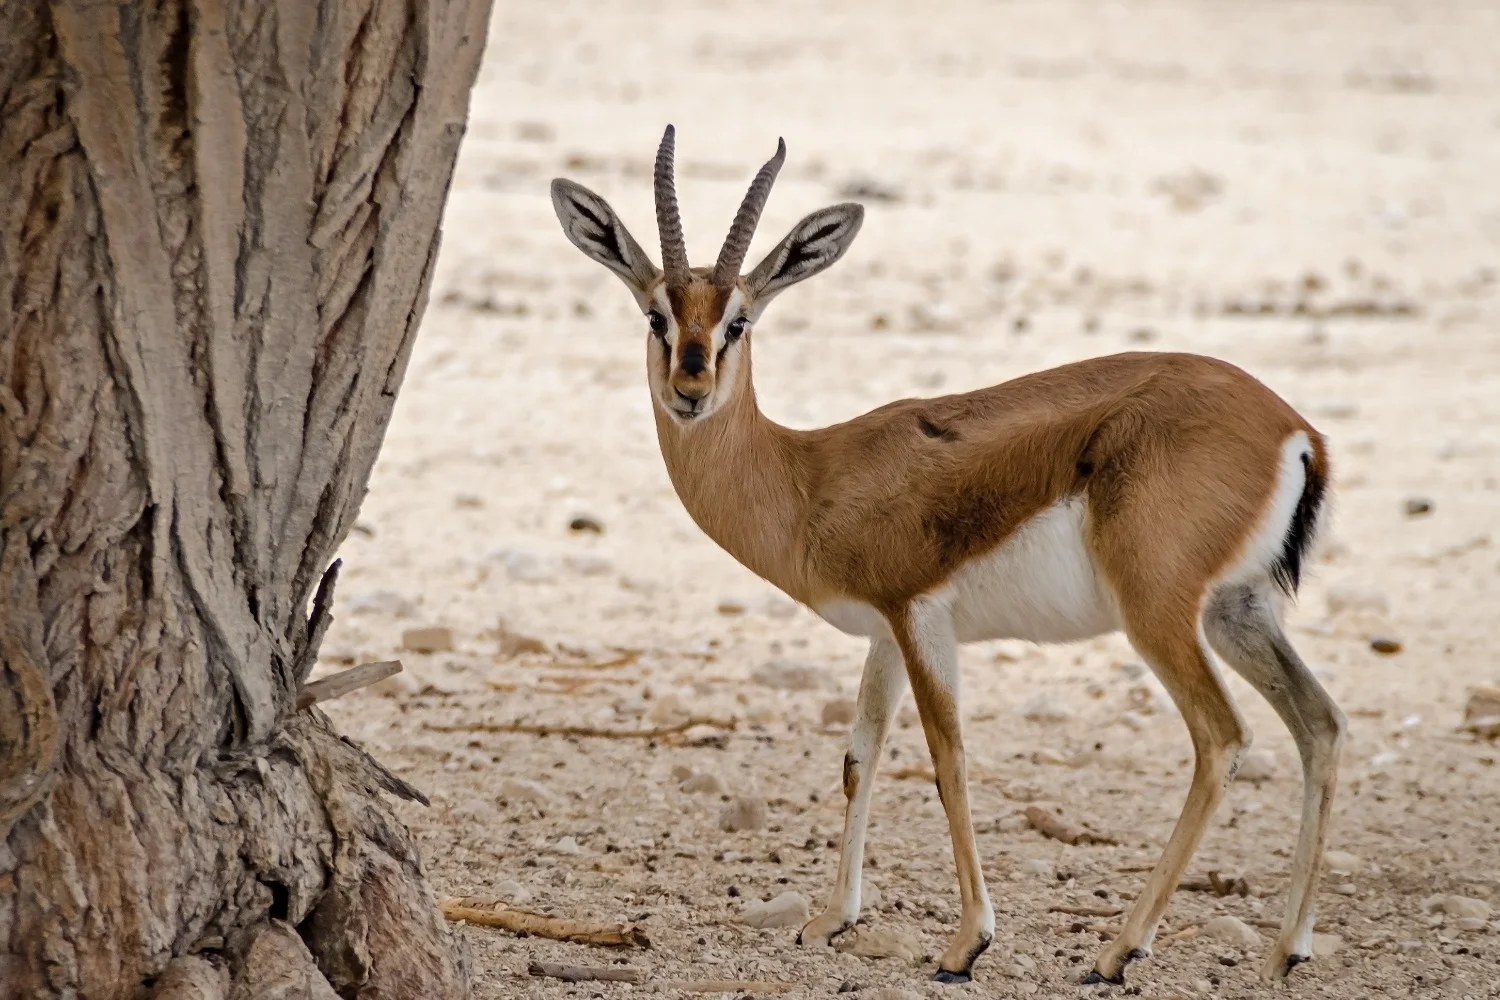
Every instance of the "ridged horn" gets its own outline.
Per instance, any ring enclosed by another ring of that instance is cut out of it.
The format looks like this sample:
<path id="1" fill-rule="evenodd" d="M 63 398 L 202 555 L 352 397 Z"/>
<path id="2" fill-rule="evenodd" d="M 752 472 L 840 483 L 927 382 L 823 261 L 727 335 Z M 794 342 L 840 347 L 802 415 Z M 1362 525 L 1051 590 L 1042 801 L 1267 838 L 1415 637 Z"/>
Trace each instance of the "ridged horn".
<path id="1" fill-rule="evenodd" d="M 732 286 L 738 277 L 757 225 L 775 179 L 785 159 L 786 149 L 784 141 L 779 138 L 777 153 L 764 164 L 753 180 L 736 215 L 714 269 L 712 279 L 715 286 L 725 288 Z"/>
<path id="2" fill-rule="evenodd" d="M 664 275 L 667 285 L 676 287 L 688 284 L 691 279 L 679 208 L 675 190 L 674 169 L 675 127 L 669 124 L 666 128 L 658 150 L 654 171 L 654 192 Z"/>

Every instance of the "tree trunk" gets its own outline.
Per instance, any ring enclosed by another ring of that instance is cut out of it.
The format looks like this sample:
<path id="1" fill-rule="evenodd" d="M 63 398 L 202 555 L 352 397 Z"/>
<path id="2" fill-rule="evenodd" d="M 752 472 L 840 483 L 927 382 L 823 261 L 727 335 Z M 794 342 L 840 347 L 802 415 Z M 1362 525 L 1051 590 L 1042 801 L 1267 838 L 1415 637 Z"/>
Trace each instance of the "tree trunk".
<path id="1" fill-rule="evenodd" d="M 10 0 L 0 4 L 0 997 L 444 997 L 467 993 L 467 970 L 436 911 L 413 841 L 379 793 L 417 794 L 333 731 L 319 710 L 294 707 L 330 618 L 335 551 L 352 524 L 388 421 L 427 297 L 441 214 L 485 37 L 490 0 Z"/>

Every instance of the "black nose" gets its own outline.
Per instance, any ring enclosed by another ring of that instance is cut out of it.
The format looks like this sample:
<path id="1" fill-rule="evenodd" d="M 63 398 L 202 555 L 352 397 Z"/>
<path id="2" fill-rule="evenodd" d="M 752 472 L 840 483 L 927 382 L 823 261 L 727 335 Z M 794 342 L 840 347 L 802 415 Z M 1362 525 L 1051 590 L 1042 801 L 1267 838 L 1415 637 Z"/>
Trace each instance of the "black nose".
<path id="1" fill-rule="evenodd" d="M 694 377 L 702 374 L 707 369 L 707 359 L 704 347 L 700 344 L 693 343 L 685 346 L 682 352 L 679 362 L 679 368 L 684 374 Z"/>

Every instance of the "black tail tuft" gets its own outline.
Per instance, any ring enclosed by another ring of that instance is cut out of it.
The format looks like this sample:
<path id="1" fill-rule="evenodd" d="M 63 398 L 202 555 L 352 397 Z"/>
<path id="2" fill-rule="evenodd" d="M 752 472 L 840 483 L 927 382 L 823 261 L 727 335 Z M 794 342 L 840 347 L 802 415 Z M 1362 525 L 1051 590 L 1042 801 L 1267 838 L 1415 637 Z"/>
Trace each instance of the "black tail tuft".
<path id="1" fill-rule="evenodd" d="M 1327 487 L 1326 476 L 1320 462 L 1315 462 L 1312 452 L 1304 452 L 1302 459 L 1304 471 L 1304 487 L 1288 527 L 1282 552 L 1271 568 L 1271 574 L 1279 588 L 1290 597 L 1295 595 L 1300 584 L 1302 564 L 1315 536 L 1318 517 L 1322 507 Z"/>

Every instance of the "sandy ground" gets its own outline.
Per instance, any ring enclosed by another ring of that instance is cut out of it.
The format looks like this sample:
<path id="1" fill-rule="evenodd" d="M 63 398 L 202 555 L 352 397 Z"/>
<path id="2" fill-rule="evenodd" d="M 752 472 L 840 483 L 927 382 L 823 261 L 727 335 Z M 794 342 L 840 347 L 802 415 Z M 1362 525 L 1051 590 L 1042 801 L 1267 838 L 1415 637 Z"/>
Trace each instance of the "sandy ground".
<path id="1" fill-rule="evenodd" d="M 562 173 L 601 191 L 654 251 L 648 165 L 665 121 L 679 127 L 679 186 L 691 254 L 711 261 L 751 173 L 784 135 L 791 152 L 751 255 L 754 261 L 800 216 L 862 186 L 868 220 L 846 260 L 776 303 L 757 329 L 758 395 L 771 417 L 801 428 L 842 420 L 895 397 L 965 390 L 1073 359 L 1144 347 L 1216 354 L 1260 376 L 1329 435 L 1336 469 L 1336 517 L 1292 621 L 1293 638 L 1351 718 L 1332 845 L 1356 857 L 1324 880 L 1319 928 L 1340 944 L 1275 991 L 1290 997 L 1500 996 L 1500 911 L 1475 930 L 1422 905 L 1449 893 L 1500 904 L 1498 748 L 1455 733 L 1470 688 L 1500 680 L 1495 654 L 1500 552 L 1500 6 L 1472 3 L 1191 4 L 615 3 L 499 4 L 453 193 L 432 304 L 346 564 L 324 666 L 400 656 L 408 673 L 332 706 L 338 725 L 432 797 L 432 809 L 406 808 L 439 894 L 520 895 L 549 913 L 642 923 L 655 948 L 627 955 L 466 927 L 479 996 L 618 997 L 684 978 L 793 983 L 790 994 L 1070 996 L 1115 918 L 1064 916 L 1049 907 L 1115 907 L 1135 895 L 1176 817 L 1191 769 L 1187 735 L 1119 637 L 1055 649 L 997 642 L 964 649 L 966 731 L 980 844 L 998 916 L 997 940 L 967 988 L 930 985 L 933 960 L 957 922 L 957 893 L 945 825 L 930 782 L 898 777 L 928 761 L 910 709 L 893 735 L 873 814 L 869 875 L 881 895 L 867 922 L 910 938 L 917 960 L 801 950 L 791 929 L 754 930 L 737 921 L 747 902 L 794 890 L 821 904 L 835 870 L 845 726 L 822 723 L 825 703 L 854 695 L 864 647 L 774 594 L 701 535 L 675 500 L 656 449 L 643 366 L 644 325 L 618 282 L 565 243 L 548 204 L 547 180 Z M 1177 894 L 1155 959 L 1130 968 L 1132 995 L 1262 997 L 1255 973 L 1282 907 L 1301 780 L 1292 743 L 1267 706 L 1235 678 L 1230 684 L 1275 767 L 1269 779 L 1235 783 L 1191 870 L 1246 876 L 1251 895 Z M 694 730 L 675 740 L 562 738 L 439 729 L 516 721 L 624 728 L 670 725 L 687 714 L 737 720 L 734 731 Z M 526 977 L 529 960 L 648 967 L 649 985 L 565 984 Z M 1014 818 L 1033 802 L 1094 825 L 1122 846 L 1063 847 Z M 1246 952 L 1191 932 L 1219 913 L 1261 923 L 1262 946 Z M 721 831 L 726 796 L 761 796 L 768 812 L 760 830 Z M 401 649 L 404 629 L 450 627 L 456 648 L 429 654 Z M 767 663 L 801 665 L 802 691 L 752 680 Z M 501 630 L 539 640 L 545 652 L 518 652 Z M 1399 654 L 1372 652 L 1372 634 L 1399 640 Z M 1027 719 L 1038 698 L 1064 719 Z M 570 530 L 579 515 L 597 520 L 603 532 Z"/>

